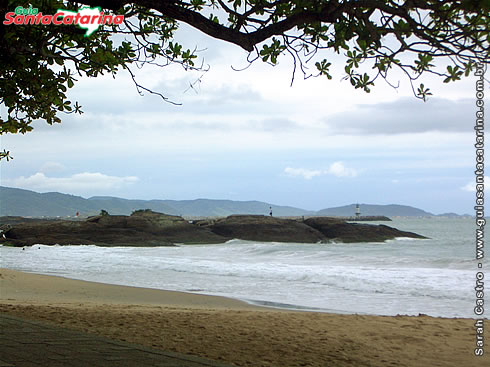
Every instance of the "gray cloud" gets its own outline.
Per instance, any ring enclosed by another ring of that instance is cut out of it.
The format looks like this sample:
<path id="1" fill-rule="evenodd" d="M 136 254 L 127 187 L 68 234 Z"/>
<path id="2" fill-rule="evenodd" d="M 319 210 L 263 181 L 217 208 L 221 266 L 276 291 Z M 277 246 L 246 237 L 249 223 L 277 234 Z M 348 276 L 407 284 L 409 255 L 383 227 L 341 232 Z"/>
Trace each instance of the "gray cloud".
<path id="1" fill-rule="evenodd" d="M 141 113 L 135 112 L 121 114 L 110 111 L 103 113 L 87 112 L 81 116 L 67 115 L 61 124 L 51 126 L 41 121 L 34 122 L 35 132 L 43 132 L 47 134 L 57 134 L 75 133 L 83 135 L 93 135 L 95 130 L 102 134 L 111 134 L 114 138 L 119 135 L 128 137 L 137 134 L 144 134 L 149 131 L 153 132 L 153 136 L 167 132 L 178 132 L 183 133 L 223 131 L 232 132 L 252 131 L 265 133 L 276 132 L 289 132 L 303 128 L 297 121 L 284 117 L 276 117 L 271 113 L 261 113 L 262 117 L 248 116 L 238 116 L 233 113 L 228 113 L 224 111 L 207 114 L 202 114 L 194 110 L 181 114 L 177 113 L 161 114 L 151 111 L 146 111 Z M 257 111 L 253 111 L 252 115 L 257 115 Z"/>
<path id="2" fill-rule="evenodd" d="M 269 118 L 249 120 L 243 119 L 244 118 L 231 121 L 214 119 L 205 117 L 207 118 L 191 118 L 187 120 L 178 120 L 166 122 L 163 125 L 167 128 L 175 130 L 187 130 L 226 131 L 230 132 L 251 131 L 273 132 L 290 131 L 300 127 L 300 125 L 294 121 L 286 118 Z"/>
<path id="3" fill-rule="evenodd" d="M 65 170 L 65 166 L 60 163 L 52 161 L 48 161 L 43 164 L 40 169 L 40 172 L 45 174 L 46 173 L 57 172 Z"/>
<path id="4" fill-rule="evenodd" d="M 262 120 L 252 121 L 248 122 L 244 127 L 245 128 L 253 130 L 259 130 L 268 132 L 275 131 L 289 131 L 300 127 L 298 123 L 289 119 L 285 118 L 267 118 Z"/>
<path id="5" fill-rule="evenodd" d="M 258 111 L 270 110 L 269 106 L 264 100 L 260 93 L 247 86 L 230 82 L 214 88 L 212 83 L 207 83 L 205 74 L 201 83 L 195 83 L 191 89 L 190 85 L 197 80 L 191 75 L 176 79 L 162 81 L 151 87 L 142 80 L 138 81 L 156 93 L 161 93 L 173 104 L 164 100 L 159 96 L 143 90 L 143 96 L 139 95 L 134 84 L 129 80 L 119 81 L 108 80 L 108 87 L 98 85 L 94 80 L 93 87 L 89 85 L 91 81 L 87 81 L 79 88 L 75 87 L 70 99 L 79 102 L 84 112 L 95 114 L 108 114 L 121 115 L 136 112 L 147 113 L 151 112 L 159 113 L 163 116 L 170 114 L 185 114 L 189 113 L 210 114 L 223 113 L 236 115 L 243 113 L 243 109 Z M 105 88 L 101 93 L 93 93 L 98 87 Z M 161 72 L 166 72 L 164 68 Z"/>
<path id="6" fill-rule="evenodd" d="M 249 87 L 244 85 L 235 85 L 231 83 L 227 85 L 213 90 L 206 86 L 203 92 L 201 101 L 207 104 L 220 105 L 231 103 L 237 105 L 243 105 L 244 103 L 257 102 L 262 102 L 263 100 L 262 96 L 258 92 L 253 90 Z"/>
<path id="7" fill-rule="evenodd" d="M 472 131 L 474 111 L 472 100 L 468 99 L 453 101 L 447 99 L 433 98 L 425 103 L 414 98 L 403 98 L 395 102 L 381 103 L 374 105 L 357 105 L 353 110 L 324 119 L 325 124 L 333 134 L 361 135 L 368 134 L 387 134 L 420 133 L 432 131 L 451 132 L 468 132 Z"/>

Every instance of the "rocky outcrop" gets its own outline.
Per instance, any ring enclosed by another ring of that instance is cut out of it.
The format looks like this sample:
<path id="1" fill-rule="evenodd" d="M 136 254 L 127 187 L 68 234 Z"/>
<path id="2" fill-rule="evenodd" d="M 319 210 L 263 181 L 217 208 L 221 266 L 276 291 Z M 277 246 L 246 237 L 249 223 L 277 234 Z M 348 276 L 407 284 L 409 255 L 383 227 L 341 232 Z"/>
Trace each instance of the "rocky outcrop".
<path id="1" fill-rule="evenodd" d="M 37 244 L 120 246 L 171 246 L 177 243 L 192 244 L 222 243 L 234 238 L 254 241 L 311 243 L 335 241 L 342 242 L 376 242 L 399 237 L 425 238 L 414 233 L 401 231 L 384 225 L 374 225 L 349 223 L 339 219 L 324 217 L 315 217 L 302 221 L 255 215 L 235 215 L 219 219 L 190 222 L 180 217 L 158 213 L 148 210 L 135 211 L 131 216 L 115 216 L 107 215 L 91 217 L 85 220 L 63 220 L 28 222 L 13 224 L 2 224 L 1 229 L 0 243 L 7 245 L 22 246 Z"/>
<path id="2" fill-rule="evenodd" d="M 346 222 L 338 219 L 326 217 L 314 217 L 305 220 L 305 224 L 320 231 L 328 240 L 348 243 L 357 242 L 381 242 L 390 239 L 401 237 L 417 238 L 422 239 L 426 237 L 410 232 L 401 231 L 395 228 L 384 225 L 378 225 L 351 223 Z"/>
<path id="3" fill-rule="evenodd" d="M 212 232 L 225 237 L 242 239 L 244 240 L 274 242 L 287 242 L 314 243 L 323 241 L 325 238 L 319 231 L 305 224 L 294 220 L 255 215 L 233 215 L 215 222 L 208 227 Z"/>
<path id="4" fill-rule="evenodd" d="M 227 239 L 213 233 L 208 229 L 195 226 L 180 217 L 167 215 L 148 211 L 138 211 L 129 216 L 99 216 L 91 217 L 84 221 L 57 221 L 42 223 L 26 223 L 13 226 L 4 232 L 5 238 L 2 242 L 16 246 L 24 246 L 42 243 L 48 245 L 66 245 L 70 244 L 75 245 L 124 246 L 171 246 L 177 243 L 224 243 Z"/>

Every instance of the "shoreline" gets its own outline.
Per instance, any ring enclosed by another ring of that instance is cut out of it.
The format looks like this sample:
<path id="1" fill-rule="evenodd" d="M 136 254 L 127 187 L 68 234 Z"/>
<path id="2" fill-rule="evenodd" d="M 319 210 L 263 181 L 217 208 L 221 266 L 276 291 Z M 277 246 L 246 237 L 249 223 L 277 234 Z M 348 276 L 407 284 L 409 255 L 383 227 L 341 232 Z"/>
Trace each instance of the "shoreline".
<path id="1" fill-rule="evenodd" d="M 481 319 L 490 320 L 490 316 L 486 316 L 448 315 L 432 314 L 423 312 L 405 313 L 372 313 L 360 311 L 348 311 L 339 309 L 310 306 L 293 303 L 287 303 L 279 301 L 255 298 L 237 297 L 228 294 L 210 293 L 204 293 L 204 290 L 199 289 L 179 290 L 174 290 L 162 288 L 154 288 L 138 285 L 119 284 L 93 280 L 86 280 L 78 278 L 73 278 L 69 275 L 59 274 L 55 272 L 51 273 L 42 273 L 35 270 L 19 270 L 4 268 L 0 266 L 0 271 L 5 270 L 17 271 L 21 273 L 51 277 L 110 286 L 134 288 L 144 290 L 149 290 L 159 292 L 167 292 L 177 294 L 183 294 L 208 297 L 215 297 L 238 302 L 253 307 L 282 311 L 311 312 L 345 315 L 382 316 L 391 317 L 408 316 L 406 317 L 426 316 L 435 318 L 460 319 L 469 319 L 474 320 Z M 412 241 L 426 240 L 428 239 L 408 239 Z"/>
<path id="2" fill-rule="evenodd" d="M 348 315 L 278 309 L 255 306 L 231 298 L 105 284 L 75 280 L 47 275 L 39 275 L 0 268 L 0 312 L 26 319 L 35 320 L 163 350 L 205 357 L 239 366 L 261 367 L 284 366 L 387 366 L 485 366 L 490 362 L 490 352 L 479 358 L 473 355 L 475 336 L 474 319 L 438 318 L 426 316 L 386 316 Z M 489 338 L 490 323 L 485 319 L 485 336 Z"/>
<path id="3" fill-rule="evenodd" d="M 176 305 L 189 307 L 190 305 L 198 303 L 195 300 L 202 297 L 201 305 L 211 307 L 231 309 L 247 309 L 251 308 L 255 309 L 283 311 L 300 312 L 314 312 L 347 315 L 355 315 L 348 312 L 290 304 L 260 300 L 235 298 L 235 297 L 193 292 L 191 291 L 181 291 L 153 288 L 99 282 L 72 278 L 61 275 L 16 270 L 4 268 L 0 268 L 0 276 L 6 272 L 20 273 L 26 275 L 57 278 L 70 281 L 79 282 L 83 287 L 83 283 L 91 288 L 96 287 L 112 287 L 119 288 L 122 292 L 126 289 L 130 291 L 152 294 L 156 295 L 159 292 L 173 303 L 175 299 L 182 299 L 186 302 L 193 301 L 189 304 L 178 304 Z M 363 315 L 378 316 L 371 314 L 357 313 L 356 314 Z M 136 304 L 141 305 L 141 300 Z M 114 300 L 116 304 L 120 303 L 116 300 Z M 3 300 L 0 295 L 0 302 Z"/>
<path id="4" fill-rule="evenodd" d="M 144 293 L 160 292 L 173 302 L 173 300 L 181 298 L 185 300 L 193 300 L 192 296 L 196 296 L 196 300 L 200 297 L 204 297 L 202 303 L 206 305 L 209 304 L 211 307 L 239 309 L 244 308 L 253 308 L 273 311 L 294 312 L 320 313 L 336 315 L 352 315 L 382 317 L 410 317 L 425 316 L 433 318 L 450 319 L 475 319 L 477 318 L 458 317 L 440 316 L 436 316 L 424 314 L 413 315 L 405 314 L 389 315 L 375 314 L 363 312 L 353 312 L 309 306 L 305 306 L 264 300 L 250 299 L 244 299 L 230 296 L 226 296 L 215 294 L 199 293 L 191 291 L 183 291 L 144 287 L 128 285 L 124 285 L 71 278 L 63 275 L 42 273 L 10 269 L 0 267 L 0 276 L 3 271 L 8 271 L 37 276 L 58 278 L 70 281 L 92 284 L 92 287 L 120 287 L 121 293 L 126 288 L 130 290 L 138 290 Z M 186 303 L 186 305 L 178 303 L 179 306 L 190 306 Z M 205 297 L 210 303 L 204 302 Z M 2 298 L 0 295 L 0 303 Z M 142 305 L 139 301 L 138 305 Z M 190 304 L 197 302 L 193 301 Z"/>
<path id="5" fill-rule="evenodd" d="M 50 303 L 54 300 L 64 303 L 72 303 L 89 302 L 112 304 L 177 306 L 195 308 L 202 308 L 206 307 L 232 309 L 267 308 L 253 305 L 241 300 L 228 297 L 200 294 L 189 292 L 176 291 L 114 284 L 68 278 L 61 275 L 50 275 L 31 272 L 0 268 L 0 302 L 4 302 L 6 297 L 10 300 L 41 303 L 46 302 Z M 10 278 L 13 282 L 8 284 Z M 15 289 L 11 289 L 15 283 Z M 132 294 L 128 298 L 127 294 Z"/>

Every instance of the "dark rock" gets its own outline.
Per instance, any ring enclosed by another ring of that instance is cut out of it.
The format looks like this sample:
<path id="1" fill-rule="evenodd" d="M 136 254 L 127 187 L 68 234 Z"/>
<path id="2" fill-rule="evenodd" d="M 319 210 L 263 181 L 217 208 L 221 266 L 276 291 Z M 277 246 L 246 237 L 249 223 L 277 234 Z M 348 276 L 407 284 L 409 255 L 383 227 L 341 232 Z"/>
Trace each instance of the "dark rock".
<path id="1" fill-rule="evenodd" d="M 253 241 L 310 243 L 325 242 L 332 240 L 343 242 L 377 242 L 400 237 L 426 238 L 414 233 L 401 231 L 384 225 L 375 225 L 348 223 L 341 219 L 324 217 L 315 217 L 302 221 L 265 216 L 251 215 L 235 215 L 220 219 L 209 219 L 190 222 L 180 217 L 158 213 L 148 210 L 135 211 L 131 216 L 119 216 L 104 215 L 91 217 L 85 220 L 48 220 L 23 222 L 16 219 L 17 224 L 3 224 L 1 230 L 0 243 L 5 245 L 26 246 L 37 244 L 120 246 L 171 246 L 176 243 L 191 244 L 222 243 L 234 238 Z"/>
<path id="2" fill-rule="evenodd" d="M 110 215 L 91 217 L 84 221 L 55 221 L 43 223 L 26 223 L 15 225 L 4 231 L 5 238 L 2 243 L 17 246 L 23 246 L 41 243 L 48 245 L 83 245 L 116 246 L 171 246 L 175 243 L 219 243 L 224 242 L 228 239 L 215 234 L 205 228 L 201 228 L 190 224 L 182 218 L 153 212 L 147 213 L 136 213 L 131 216 L 110 216 Z"/>
<path id="3" fill-rule="evenodd" d="M 277 218 L 268 216 L 250 215 L 234 215 L 217 221 L 213 224 L 209 225 L 211 231 L 221 236 L 254 241 L 279 242 L 318 243 L 325 240 L 325 236 L 317 230 L 305 224 L 294 220 Z"/>
<path id="4" fill-rule="evenodd" d="M 334 218 L 328 217 L 313 217 L 305 220 L 305 223 L 321 232 L 327 239 L 342 242 L 380 242 L 399 237 L 404 237 L 424 239 L 426 237 L 410 232 L 401 231 L 395 228 L 384 225 L 378 225 L 350 223 Z"/>
<path id="5" fill-rule="evenodd" d="M 26 218 L 19 216 L 1 216 L 0 219 L 0 228 L 3 226 L 9 225 L 13 225 L 23 223 L 44 223 L 57 221 L 61 221 L 63 219 L 53 218 Z"/>

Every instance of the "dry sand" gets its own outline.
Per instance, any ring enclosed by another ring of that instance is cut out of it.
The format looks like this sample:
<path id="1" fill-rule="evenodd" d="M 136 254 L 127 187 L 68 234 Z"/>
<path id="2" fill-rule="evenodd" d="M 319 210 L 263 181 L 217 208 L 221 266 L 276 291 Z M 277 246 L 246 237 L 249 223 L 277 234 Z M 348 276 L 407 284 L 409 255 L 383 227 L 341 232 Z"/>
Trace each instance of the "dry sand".
<path id="1" fill-rule="evenodd" d="M 257 307 L 232 299 L 175 292 L 100 284 L 56 277 L 30 274 L 0 268 L 0 311 L 28 319 L 39 320 L 116 339 L 162 349 L 201 356 L 241 366 L 320 366 L 324 367 L 357 366 L 432 366 L 490 366 L 490 342 L 483 357 L 474 357 L 475 335 L 474 320 L 434 318 L 425 316 L 413 317 L 402 316 L 392 317 L 368 316 L 285 311 Z M 485 339 L 490 341 L 490 323 L 485 322 Z"/>

